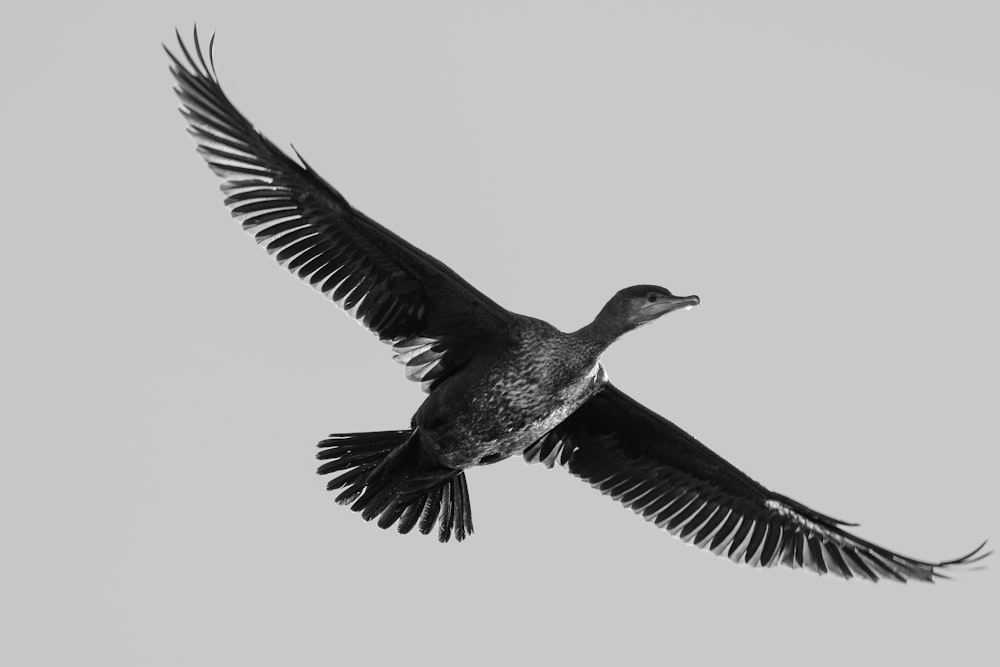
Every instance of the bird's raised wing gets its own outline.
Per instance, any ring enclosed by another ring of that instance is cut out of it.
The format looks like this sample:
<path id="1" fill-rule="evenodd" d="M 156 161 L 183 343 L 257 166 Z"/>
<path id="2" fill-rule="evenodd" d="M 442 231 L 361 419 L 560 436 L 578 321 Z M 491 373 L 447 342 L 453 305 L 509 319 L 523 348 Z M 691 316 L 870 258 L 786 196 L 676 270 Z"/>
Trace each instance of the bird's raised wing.
<path id="1" fill-rule="evenodd" d="M 206 61 L 195 30 L 193 55 L 177 33 L 183 61 L 167 49 L 183 114 L 200 153 L 222 181 L 226 205 L 256 241 L 286 267 L 350 313 L 396 350 L 396 360 L 405 365 L 408 378 L 422 383 L 426 391 L 464 365 L 476 350 L 506 335 L 510 314 L 444 265 L 358 211 L 303 160 L 297 163 L 268 140 L 236 109 L 220 87 L 212 56 L 213 36 Z"/>
<path id="2" fill-rule="evenodd" d="M 650 521 L 688 542 L 738 562 L 759 566 L 787 565 L 850 578 L 856 575 L 875 581 L 881 578 L 932 581 L 950 567 L 972 563 L 986 556 L 981 547 L 956 560 L 933 563 L 905 557 L 856 537 L 839 527 L 846 524 L 763 487 L 672 423 L 649 410 L 609 384 L 557 427 L 523 452 L 528 462 L 541 462 L 550 467 L 557 463 Z"/>

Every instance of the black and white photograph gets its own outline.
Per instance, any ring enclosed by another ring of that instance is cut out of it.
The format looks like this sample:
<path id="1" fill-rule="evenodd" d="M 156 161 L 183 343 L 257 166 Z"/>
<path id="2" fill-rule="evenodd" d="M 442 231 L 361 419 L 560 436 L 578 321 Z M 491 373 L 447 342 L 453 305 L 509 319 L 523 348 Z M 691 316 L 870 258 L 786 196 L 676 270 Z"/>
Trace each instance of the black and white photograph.
<path id="1" fill-rule="evenodd" d="M 182 1 L 145 5 L 119 1 L 15 6 L 4 10 L 3 99 L 6 258 L 3 265 L 3 584 L 3 665 L 786 665 L 983 664 L 995 653 L 1000 527 L 1000 258 L 1000 6 L 986 2 L 297 2 Z"/>

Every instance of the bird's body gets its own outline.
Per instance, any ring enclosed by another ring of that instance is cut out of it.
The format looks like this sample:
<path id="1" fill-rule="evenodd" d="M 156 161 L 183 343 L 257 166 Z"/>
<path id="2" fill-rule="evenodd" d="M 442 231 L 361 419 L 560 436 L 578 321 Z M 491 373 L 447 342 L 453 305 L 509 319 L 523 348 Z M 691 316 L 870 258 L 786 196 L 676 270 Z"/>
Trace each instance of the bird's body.
<path id="1" fill-rule="evenodd" d="M 412 426 L 422 433 L 421 441 L 441 463 L 460 470 L 476 465 L 484 459 L 493 462 L 518 454 L 561 422 L 603 386 L 606 376 L 598 361 L 601 350 L 581 343 L 580 336 L 564 333 L 538 319 L 514 314 L 504 345 L 476 358 L 471 364 L 430 394 L 414 415 Z"/>
<path id="2" fill-rule="evenodd" d="M 902 556 L 844 531 L 844 523 L 765 488 L 669 421 L 631 399 L 609 382 L 599 359 L 608 346 L 630 330 L 700 302 L 697 296 L 676 296 L 660 286 L 638 285 L 618 291 L 588 325 L 568 334 L 539 319 L 516 314 L 499 306 L 443 264 L 361 213 L 299 157 L 297 163 L 259 133 L 231 103 L 220 87 L 210 55 L 206 60 L 195 33 L 193 54 L 178 37 L 185 62 L 169 53 L 183 112 L 200 153 L 223 180 L 225 202 L 247 231 L 283 265 L 346 310 L 392 347 L 408 378 L 419 382 L 428 395 L 411 419 L 410 429 L 332 435 L 319 443 L 320 473 L 332 475 L 327 488 L 341 491 L 336 499 L 384 528 L 397 525 L 400 532 L 437 530 L 440 540 L 463 539 L 473 530 L 465 470 L 518 455 L 550 467 L 558 464 L 672 534 L 733 560 L 754 565 L 784 565 L 850 577 L 933 580 L 947 569 L 982 559 L 979 549 L 951 561 L 927 562 Z"/>

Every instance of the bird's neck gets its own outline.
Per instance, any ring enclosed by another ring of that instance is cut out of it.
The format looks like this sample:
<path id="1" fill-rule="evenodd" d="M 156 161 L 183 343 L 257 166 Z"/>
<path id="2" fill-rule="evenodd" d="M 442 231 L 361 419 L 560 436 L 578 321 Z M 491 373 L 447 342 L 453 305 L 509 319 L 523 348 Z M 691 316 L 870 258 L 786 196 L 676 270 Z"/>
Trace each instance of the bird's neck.
<path id="1" fill-rule="evenodd" d="M 611 344 L 629 330 L 619 322 L 610 318 L 598 316 L 595 320 L 570 334 L 581 348 L 585 350 L 595 358 L 599 357 Z"/>

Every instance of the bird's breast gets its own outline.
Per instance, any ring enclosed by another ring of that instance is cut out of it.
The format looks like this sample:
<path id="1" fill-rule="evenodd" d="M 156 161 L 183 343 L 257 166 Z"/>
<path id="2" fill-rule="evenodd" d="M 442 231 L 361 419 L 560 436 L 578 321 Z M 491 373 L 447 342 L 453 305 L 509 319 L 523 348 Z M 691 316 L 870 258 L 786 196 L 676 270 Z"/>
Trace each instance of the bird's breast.
<path id="1" fill-rule="evenodd" d="M 547 363 L 531 364 L 520 368 L 515 364 L 504 365 L 486 382 L 469 388 L 462 399 L 451 405 L 462 404 L 464 409 L 439 423 L 429 439 L 434 441 L 435 454 L 446 466 L 465 468 L 478 464 L 485 457 L 495 460 L 519 453 L 563 421 L 595 393 L 606 381 L 605 369 L 595 361 L 590 367 L 579 370 Z"/>

